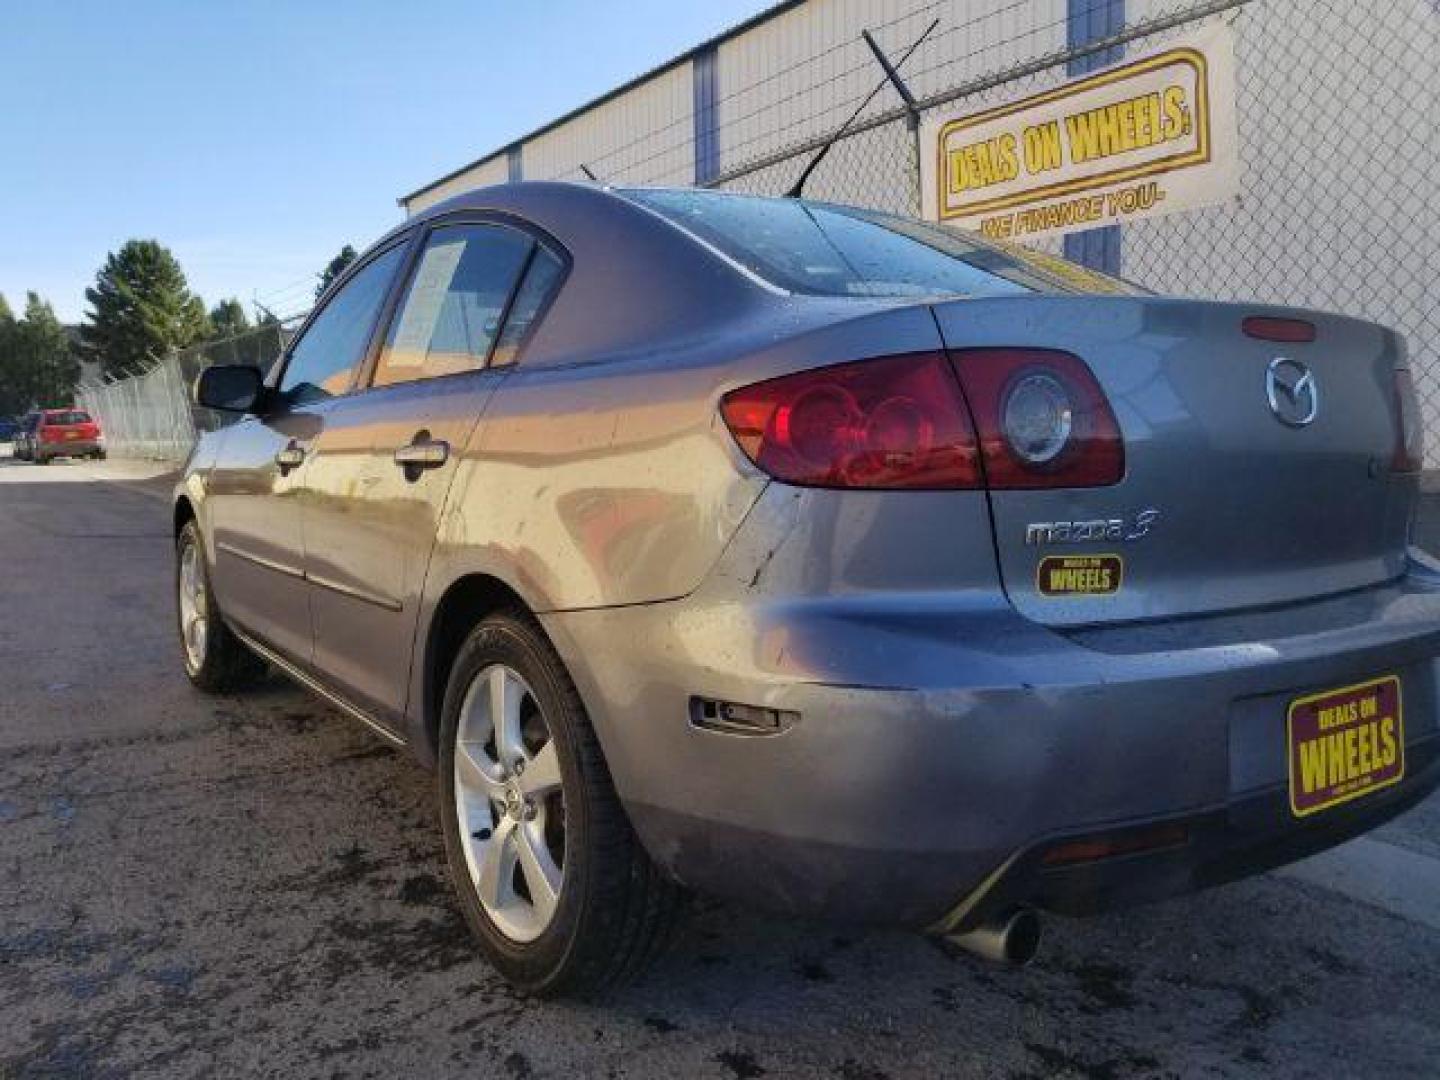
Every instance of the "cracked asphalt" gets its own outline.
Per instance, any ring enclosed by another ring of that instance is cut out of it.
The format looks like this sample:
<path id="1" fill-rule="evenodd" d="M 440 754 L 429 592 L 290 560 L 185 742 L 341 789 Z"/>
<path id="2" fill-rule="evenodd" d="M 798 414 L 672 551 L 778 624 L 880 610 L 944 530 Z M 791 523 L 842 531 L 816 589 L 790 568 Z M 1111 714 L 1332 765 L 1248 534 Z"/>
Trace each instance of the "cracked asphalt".
<path id="1" fill-rule="evenodd" d="M 278 679 L 251 696 L 209 699 L 188 688 L 172 635 L 167 485 L 121 467 L 59 463 L 44 470 L 3 460 L 0 472 L 0 1078 L 171 1076 L 391 1077 L 820 1077 L 855 1080 L 908 1077 L 1436 1076 L 1440 1069 L 1440 801 L 1432 799 L 1376 834 L 1292 869 L 1160 905 L 1088 921 L 1050 920 L 1040 960 L 1023 971 L 991 967 L 908 934 L 786 921 L 700 900 L 676 946 L 643 983 L 601 1003 L 543 1003 L 514 997 L 471 948 L 446 878 L 430 776 L 355 724 Z M 1423 522 L 1428 538 L 1440 537 L 1439 513 Z"/>

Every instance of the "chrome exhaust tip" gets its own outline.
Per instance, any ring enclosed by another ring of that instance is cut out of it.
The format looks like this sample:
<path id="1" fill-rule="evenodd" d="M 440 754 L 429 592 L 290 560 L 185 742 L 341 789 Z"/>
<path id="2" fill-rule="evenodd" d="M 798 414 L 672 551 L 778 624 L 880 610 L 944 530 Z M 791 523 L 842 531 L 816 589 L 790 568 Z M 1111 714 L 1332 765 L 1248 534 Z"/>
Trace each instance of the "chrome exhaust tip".
<path id="1" fill-rule="evenodd" d="M 948 942 L 988 961 L 1016 966 L 1024 966 L 1033 960 L 1038 951 L 1042 933 L 1042 925 L 1038 913 L 1028 908 L 1017 908 L 971 930 L 945 935 Z"/>

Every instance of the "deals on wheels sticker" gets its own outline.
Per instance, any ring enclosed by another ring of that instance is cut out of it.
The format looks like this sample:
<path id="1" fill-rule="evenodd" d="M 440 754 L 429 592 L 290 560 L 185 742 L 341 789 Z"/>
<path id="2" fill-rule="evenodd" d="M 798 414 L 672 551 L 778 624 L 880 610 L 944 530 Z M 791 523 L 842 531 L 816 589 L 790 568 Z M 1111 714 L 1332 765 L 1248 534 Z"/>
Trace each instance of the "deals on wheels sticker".
<path id="1" fill-rule="evenodd" d="M 1047 556 L 1038 563 L 1036 574 L 1036 586 L 1039 593 L 1046 597 L 1106 596 L 1116 593 L 1122 584 L 1123 572 L 1123 559 L 1117 555 Z"/>
<path id="2" fill-rule="evenodd" d="M 1232 199 L 1238 192 L 1233 30 L 1218 22 L 1150 54 L 1067 83 L 1054 89 L 982 111 L 927 117 L 920 140 L 924 216 L 974 230 L 994 239 L 1023 241 L 1216 204 Z"/>
<path id="3" fill-rule="evenodd" d="M 1290 797 L 1293 814 L 1302 817 L 1372 792 L 1401 780 L 1404 772 L 1404 745 L 1400 680 L 1393 675 L 1364 683 L 1302 697 L 1290 703 L 1287 716 Z"/>

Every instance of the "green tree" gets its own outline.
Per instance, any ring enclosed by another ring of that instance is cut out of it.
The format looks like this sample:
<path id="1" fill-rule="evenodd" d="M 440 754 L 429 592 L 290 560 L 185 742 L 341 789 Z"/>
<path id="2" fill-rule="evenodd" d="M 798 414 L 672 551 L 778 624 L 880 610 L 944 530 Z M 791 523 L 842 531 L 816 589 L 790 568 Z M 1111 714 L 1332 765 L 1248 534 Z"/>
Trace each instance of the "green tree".
<path id="1" fill-rule="evenodd" d="M 211 343 L 205 348 L 206 358 L 209 363 L 245 364 L 266 367 L 273 358 L 275 333 L 266 331 L 263 320 L 259 327 L 252 325 L 240 301 L 232 298 L 222 301 L 212 308 L 209 317 L 212 328 Z"/>
<path id="2" fill-rule="evenodd" d="M 250 321 L 242 304 L 238 299 L 230 298 L 221 301 L 210 310 L 211 336 L 214 341 L 235 337 L 248 332 L 252 329 Z"/>
<path id="3" fill-rule="evenodd" d="M 348 242 L 327 265 L 323 272 L 319 276 L 319 282 L 315 294 L 317 301 L 334 280 L 339 277 L 350 264 L 354 262 L 357 257 L 357 252 Z"/>
<path id="4" fill-rule="evenodd" d="M 97 275 L 96 284 L 85 292 L 91 308 L 80 331 L 85 350 L 101 363 L 103 371 L 118 375 L 144 366 L 171 351 L 205 339 L 210 334 L 209 320 L 202 301 L 190 291 L 183 271 L 171 252 L 154 240 L 130 240 L 117 252 L 110 253 Z"/>
<path id="5" fill-rule="evenodd" d="M 13 351 L 20 376 L 20 388 L 28 406 L 53 407 L 72 403 L 74 392 L 80 373 L 80 366 L 65 329 L 55 315 L 52 306 L 32 291 L 27 294 L 27 302 L 23 319 L 15 325 Z"/>
<path id="6" fill-rule="evenodd" d="M 17 324 L 12 311 L 4 296 L 0 294 L 0 418 L 10 417 L 20 413 L 29 407 L 30 402 L 22 397 L 22 378 L 15 349 Z"/>

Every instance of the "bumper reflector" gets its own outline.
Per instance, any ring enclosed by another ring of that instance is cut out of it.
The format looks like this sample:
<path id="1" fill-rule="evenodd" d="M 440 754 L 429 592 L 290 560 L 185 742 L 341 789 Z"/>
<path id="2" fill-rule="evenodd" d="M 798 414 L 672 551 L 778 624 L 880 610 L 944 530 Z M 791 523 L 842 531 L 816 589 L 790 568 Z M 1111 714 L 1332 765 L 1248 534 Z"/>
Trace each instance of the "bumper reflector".
<path id="1" fill-rule="evenodd" d="M 1119 834 L 1068 841 L 1060 843 L 1046 851 L 1041 860 L 1044 867 L 1067 866 L 1142 852 L 1182 846 L 1190 840 L 1188 826 L 1171 824 L 1139 829 Z"/>

